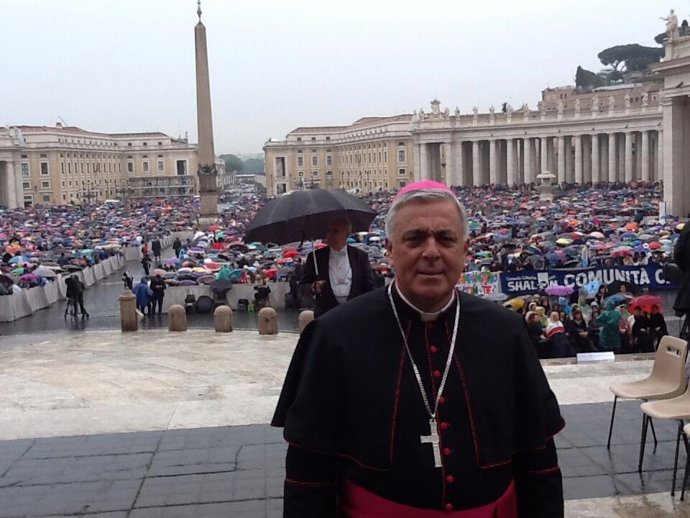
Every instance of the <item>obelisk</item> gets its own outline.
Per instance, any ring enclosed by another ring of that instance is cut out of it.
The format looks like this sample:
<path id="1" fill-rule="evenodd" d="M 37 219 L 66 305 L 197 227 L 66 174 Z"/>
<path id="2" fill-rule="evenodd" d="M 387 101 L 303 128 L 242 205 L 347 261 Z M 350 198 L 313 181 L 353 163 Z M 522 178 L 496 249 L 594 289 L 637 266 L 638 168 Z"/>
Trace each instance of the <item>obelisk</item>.
<path id="1" fill-rule="evenodd" d="M 198 0 L 198 6 L 197 13 L 199 20 L 195 27 L 196 88 L 197 100 L 198 152 L 198 172 L 200 203 L 200 225 L 211 224 L 218 215 L 218 201 L 217 170 L 215 164 L 215 152 L 214 147 L 208 59 L 205 27 L 201 21 L 201 12 L 200 0 Z"/>

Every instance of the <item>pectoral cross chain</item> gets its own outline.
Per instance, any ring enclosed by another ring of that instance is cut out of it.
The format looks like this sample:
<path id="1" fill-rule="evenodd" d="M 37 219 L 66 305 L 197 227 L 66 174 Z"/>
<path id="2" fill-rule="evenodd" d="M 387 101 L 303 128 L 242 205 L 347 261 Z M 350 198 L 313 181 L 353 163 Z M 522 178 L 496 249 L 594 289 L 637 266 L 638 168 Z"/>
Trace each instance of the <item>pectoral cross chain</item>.
<path id="1" fill-rule="evenodd" d="M 436 419 L 433 418 L 429 420 L 430 430 L 430 435 L 424 435 L 420 436 L 420 442 L 423 444 L 431 444 L 433 450 L 434 460 L 434 466 L 438 468 L 442 467 L 441 459 L 440 444 L 440 440 L 437 429 L 436 423 Z"/>

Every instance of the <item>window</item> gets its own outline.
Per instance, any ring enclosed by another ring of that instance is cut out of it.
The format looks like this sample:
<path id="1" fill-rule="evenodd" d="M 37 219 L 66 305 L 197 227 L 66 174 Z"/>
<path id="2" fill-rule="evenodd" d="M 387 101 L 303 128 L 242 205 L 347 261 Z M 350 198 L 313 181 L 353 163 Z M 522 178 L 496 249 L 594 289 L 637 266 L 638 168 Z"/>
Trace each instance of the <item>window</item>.
<path id="1" fill-rule="evenodd" d="M 145 161 L 142 163 L 143 167 L 143 171 L 144 173 L 148 173 L 149 171 L 149 162 L 147 161 Z"/>
<path id="2" fill-rule="evenodd" d="M 297 137 L 296 141 L 297 140 L 298 141 L 302 141 L 302 138 L 301 137 Z"/>
<path id="3" fill-rule="evenodd" d="M 302 171 L 298 172 L 298 176 L 301 177 L 305 176 L 304 175 L 304 173 L 305 172 Z"/>
<path id="4" fill-rule="evenodd" d="M 316 141 L 316 137 L 311 137 L 311 141 Z"/>
<path id="5" fill-rule="evenodd" d="M 303 167 L 304 165 L 304 160 L 302 156 L 298 156 L 297 159 L 297 166 L 299 167 Z"/>
<path id="6" fill-rule="evenodd" d="M 330 136 L 326 136 L 325 139 L 328 141 L 330 141 Z"/>
<path id="7" fill-rule="evenodd" d="M 49 174 L 48 167 L 48 163 L 46 162 L 41 162 L 40 165 L 40 174 L 43 175 L 47 175 Z"/>
<path id="8" fill-rule="evenodd" d="M 32 187 L 30 187 L 30 182 L 23 182 L 23 188 L 24 190 L 28 190 Z"/>
<path id="9" fill-rule="evenodd" d="M 47 158 L 47 154 L 45 153 L 41 153 L 40 156 L 40 158 Z"/>
<path id="10" fill-rule="evenodd" d="M 61 174 L 64 174 L 65 172 L 64 162 L 61 162 Z"/>
<path id="11" fill-rule="evenodd" d="M 30 172 L 29 163 L 27 162 L 22 162 L 20 168 L 21 166 L 21 170 L 22 176 L 26 176 L 24 177 L 30 176 Z"/>
<path id="12" fill-rule="evenodd" d="M 326 163 L 327 167 L 332 167 L 333 163 L 333 160 L 331 155 L 327 155 L 326 159 Z"/>
<path id="13" fill-rule="evenodd" d="M 319 172 L 317 171 L 313 171 L 312 174 L 312 176 L 318 176 L 319 174 Z"/>
<path id="14" fill-rule="evenodd" d="M 128 147 L 132 147 L 132 143 L 130 141 L 127 145 Z"/>
<path id="15" fill-rule="evenodd" d="M 43 194 L 42 196 L 43 202 L 50 202 L 51 200 L 51 195 L 49 194 Z"/>
<path id="16" fill-rule="evenodd" d="M 50 182 L 48 181 L 42 181 L 41 184 L 41 188 L 44 189 L 49 189 L 50 187 Z"/>
<path id="17" fill-rule="evenodd" d="M 164 172 L 165 170 L 165 164 L 163 160 L 159 160 L 157 163 L 158 168 L 158 172 Z"/>
<path id="18" fill-rule="evenodd" d="M 318 156 L 316 155 L 312 155 L 312 166 L 316 167 L 317 165 L 318 167 Z"/>
<path id="19" fill-rule="evenodd" d="M 26 154 L 21 154 L 21 158 L 23 159 L 27 159 L 28 157 L 28 155 Z"/>
<path id="20" fill-rule="evenodd" d="M 162 146 L 163 144 L 162 140 L 161 142 L 160 140 L 158 143 L 158 146 Z"/>
<path id="21" fill-rule="evenodd" d="M 398 173 L 400 176 L 404 176 L 406 173 L 406 169 L 404 168 L 400 168 L 398 172 Z"/>
<path id="22" fill-rule="evenodd" d="M 398 162 L 401 163 L 405 163 L 406 161 L 406 151 L 404 150 L 398 150 Z"/>

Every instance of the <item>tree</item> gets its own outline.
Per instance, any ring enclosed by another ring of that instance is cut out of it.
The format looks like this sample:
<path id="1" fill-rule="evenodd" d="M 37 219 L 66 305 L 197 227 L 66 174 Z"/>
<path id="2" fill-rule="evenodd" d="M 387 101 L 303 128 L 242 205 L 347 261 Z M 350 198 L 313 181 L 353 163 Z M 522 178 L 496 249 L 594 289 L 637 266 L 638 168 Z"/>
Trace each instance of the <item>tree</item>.
<path id="1" fill-rule="evenodd" d="M 226 171 L 242 171 L 244 168 L 244 163 L 240 158 L 235 155 L 231 154 L 225 154 L 219 156 L 225 163 L 225 167 Z"/>
<path id="2" fill-rule="evenodd" d="M 608 48 L 599 53 L 598 57 L 601 63 L 606 66 L 610 66 L 614 72 L 635 71 L 644 70 L 651 64 L 659 61 L 663 56 L 664 52 L 663 48 L 651 47 L 645 47 L 638 44 L 628 44 L 626 45 L 620 45 Z"/>
<path id="3" fill-rule="evenodd" d="M 246 173 L 259 174 L 265 174 L 264 164 L 264 160 L 262 159 L 251 158 L 244 161 L 244 170 Z"/>
<path id="4" fill-rule="evenodd" d="M 578 65 L 575 78 L 575 84 L 577 88 L 588 90 L 608 85 L 606 81 L 601 75 L 585 69 Z"/>

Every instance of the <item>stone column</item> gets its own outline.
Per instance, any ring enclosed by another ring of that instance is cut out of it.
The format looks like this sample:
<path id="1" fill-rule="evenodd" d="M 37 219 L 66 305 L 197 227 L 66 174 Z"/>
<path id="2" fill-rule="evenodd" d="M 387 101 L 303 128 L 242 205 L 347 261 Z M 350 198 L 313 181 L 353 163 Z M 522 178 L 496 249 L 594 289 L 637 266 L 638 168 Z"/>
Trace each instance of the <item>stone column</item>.
<path id="1" fill-rule="evenodd" d="M 455 147 L 452 141 L 450 142 L 444 143 L 445 153 L 445 183 L 450 186 L 457 185 L 455 173 L 455 158 L 454 154 L 455 150 Z"/>
<path id="2" fill-rule="evenodd" d="M 430 180 L 430 175 L 427 145 L 425 144 L 420 144 L 420 176 L 421 180 Z"/>
<path id="3" fill-rule="evenodd" d="M 199 184 L 200 206 L 200 217 L 211 220 L 218 216 L 218 199 L 217 170 L 215 164 L 215 153 L 213 131 L 212 114 L 206 32 L 205 27 L 201 21 L 201 9 L 198 10 L 199 21 L 195 27 L 195 50 L 198 146 L 197 152 L 198 158 L 198 168 L 197 175 Z"/>
<path id="4" fill-rule="evenodd" d="M 489 141 L 490 148 L 489 167 L 489 183 L 495 186 L 498 182 L 498 150 L 497 148 L 498 144 L 497 140 L 493 139 Z"/>
<path id="5" fill-rule="evenodd" d="M 575 150 L 575 183 L 582 185 L 584 182 L 583 159 L 582 137 L 578 135 L 572 137 Z"/>
<path id="6" fill-rule="evenodd" d="M 657 131 L 657 172 L 655 180 L 664 180 L 664 162 L 665 144 L 664 131 Z"/>
<path id="7" fill-rule="evenodd" d="M 613 182 L 617 181 L 617 157 L 616 134 L 614 133 L 608 135 L 608 181 Z"/>
<path id="8" fill-rule="evenodd" d="M 479 141 L 472 141 L 472 155 L 473 171 L 472 169 L 473 186 L 478 186 L 482 185 L 481 180 L 481 169 L 480 150 Z"/>
<path id="9" fill-rule="evenodd" d="M 641 180 L 645 182 L 650 182 L 650 153 L 649 131 L 641 131 Z"/>
<path id="10" fill-rule="evenodd" d="M 566 179 L 566 142 L 564 136 L 558 136 L 558 173 L 557 175 L 559 184 L 564 182 Z"/>
<path id="11" fill-rule="evenodd" d="M 524 168 L 524 183 L 527 184 L 534 182 L 533 165 L 533 158 L 532 139 L 526 137 L 524 140 L 523 156 Z"/>
<path id="12" fill-rule="evenodd" d="M 21 179 L 16 176 L 19 174 L 15 169 L 13 161 L 8 160 L 6 163 L 6 167 L 5 172 L 7 177 L 6 182 L 8 208 L 23 208 L 23 192 Z"/>
<path id="13" fill-rule="evenodd" d="M 538 173 L 542 173 L 549 170 L 548 159 L 548 137 L 542 137 L 540 143 L 540 155 L 541 169 Z"/>
<path id="14" fill-rule="evenodd" d="M 595 134 L 591 136 L 591 161 L 592 165 L 591 168 L 592 176 L 591 180 L 593 184 L 599 183 L 601 180 L 600 159 L 599 150 L 599 134 Z"/>
<path id="15" fill-rule="evenodd" d="M 625 132 L 625 169 L 624 173 L 625 183 L 629 182 L 633 180 L 634 167 L 633 160 L 633 132 Z"/>
<path id="16" fill-rule="evenodd" d="M 460 186 L 466 185 L 465 178 L 465 151 L 463 148 L 462 141 L 455 143 L 455 185 Z"/>
<path id="17" fill-rule="evenodd" d="M 506 159 L 507 167 L 506 178 L 507 186 L 511 187 L 516 184 L 515 153 L 515 149 L 516 139 L 506 139 Z"/>
<path id="18" fill-rule="evenodd" d="M 414 144 L 414 177 L 417 181 L 422 179 L 421 174 L 421 144 Z M 393 162 L 394 165 L 397 159 L 394 155 Z M 394 173 L 397 177 L 397 169 L 394 168 Z M 394 149 L 392 153 L 396 153 Z"/>

